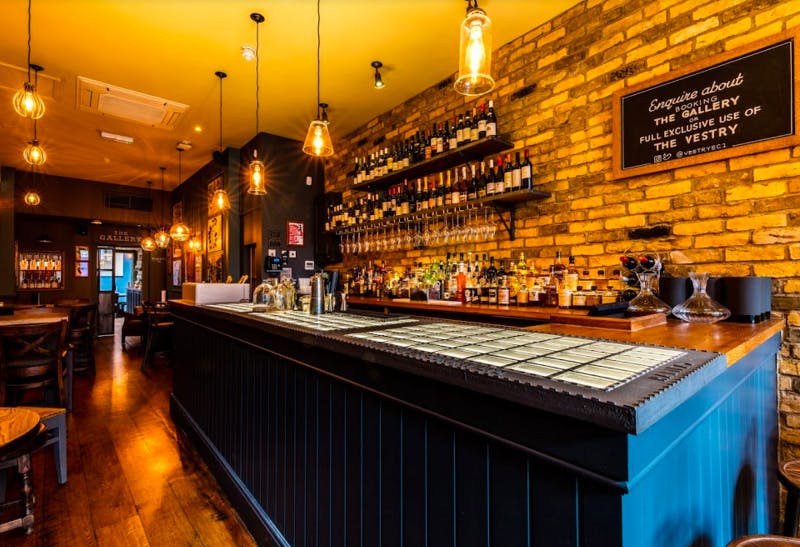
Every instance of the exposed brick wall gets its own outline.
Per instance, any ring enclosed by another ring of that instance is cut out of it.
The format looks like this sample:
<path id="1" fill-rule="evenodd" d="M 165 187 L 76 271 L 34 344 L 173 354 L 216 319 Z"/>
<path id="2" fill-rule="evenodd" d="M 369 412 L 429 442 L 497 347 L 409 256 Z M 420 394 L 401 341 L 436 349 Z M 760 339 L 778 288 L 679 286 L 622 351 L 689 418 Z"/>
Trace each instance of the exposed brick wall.
<path id="1" fill-rule="evenodd" d="M 516 149 L 530 148 L 536 187 L 552 193 L 551 199 L 526 204 L 518 210 L 517 240 L 511 241 L 499 231 L 496 240 L 467 247 L 447 246 L 372 256 L 395 266 L 427 261 L 450 252 L 490 253 L 499 258 L 515 256 L 522 250 L 541 268 L 550 265 L 557 250 L 576 256 L 579 268 L 618 265 L 617 256 L 629 248 L 658 250 L 668 256 L 667 262 L 678 271 L 692 265 L 713 275 L 761 275 L 773 277 L 773 310 L 788 321 L 780 361 L 780 418 L 783 457 L 800 455 L 800 260 L 800 147 L 777 150 L 620 180 L 612 180 L 612 93 L 714 55 L 800 25 L 800 2 L 793 0 L 587 0 L 496 50 L 494 61 L 495 90 L 476 100 L 458 96 L 450 86 L 432 87 L 374 119 L 336 144 L 338 154 L 326 165 L 327 190 L 350 192 L 353 159 L 375 150 L 374 142 L 384 136 L 388 142 L 406 137 L 491 98 L 498 112 L 500 135 L 514 142 Z M 669 225 L 670 236 L 644 242 L 627 240 L 630 228 Z M 513 93 L 534 84 L 534 91 L 518 99 Z M 365 260 L 362 255 L 355 261 L 347 256 L 343 268 Z"/>

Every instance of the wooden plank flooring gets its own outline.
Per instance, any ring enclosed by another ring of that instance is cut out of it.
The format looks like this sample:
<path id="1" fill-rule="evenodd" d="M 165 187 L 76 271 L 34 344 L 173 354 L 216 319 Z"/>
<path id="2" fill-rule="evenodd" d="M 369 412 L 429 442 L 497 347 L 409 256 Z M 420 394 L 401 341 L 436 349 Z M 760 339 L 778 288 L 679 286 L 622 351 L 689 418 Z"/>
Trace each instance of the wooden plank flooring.
<path id="1" fill-rule="evenodd" d="M 35 509 L 35 530 L 29 537 L 20 529 L 0 535 L 0 546 L 171 546 L 175 545 L 242 546 L 256 545 L 198 455 L 178 433 L 169 416 L 168 398 L 171 387 L 171 371 L 161 359 L 146 374 L 138 370 L 143 351 L 136 338 L 129 338 L 134 346 L 123 352 L 120 348 L 118 323 L 116 336 L 98 338 L 96 346 L 97 373 L 95 378 L 85 374 L 76 375 L 74 392 L 74 410 L 68 417 L 68 481 L 64 486 L 57 483 L 52 448 L 48 447 L 33 455 L 34 484 L 37 501 Z M 16 490 L 9 476 L 9 498 L 16 497 Z M 6 521 L 15 511 L 10 510 L 0 514 L 0 521 Z"/>

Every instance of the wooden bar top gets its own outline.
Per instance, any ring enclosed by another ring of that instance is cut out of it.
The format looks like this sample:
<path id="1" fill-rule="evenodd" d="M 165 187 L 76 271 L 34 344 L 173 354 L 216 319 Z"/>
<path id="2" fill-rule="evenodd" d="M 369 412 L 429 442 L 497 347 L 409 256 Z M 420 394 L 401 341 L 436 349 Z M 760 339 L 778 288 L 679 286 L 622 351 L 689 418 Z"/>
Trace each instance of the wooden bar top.
<path id="1" fill-rule="evenodd" d="M 729 367 L 753 349 L 783 329 L 784 321 L 778 317 L 755 324 L 724 322 L 712 324 L 687 323 L 676 319 L 668 319 L 666 324 L 654 326 L 634 332 L 588 326 L 551 323 L 529 327 L 527 330 L 557 334 L 587 336 L 643 344 L 650 344 L 714 352 L 726 355 Z"/>
<path id="2" fill-rule="evenodd" d="M 423 302 L 404 299 L 396 299 L 354 296 L 348 296 L 348 304 L 358 306 L 383 307 L 385 311 L 392 310 L 436 311 L 457 314 L 463 314 L 467 316 L 494 317 L 499 316 L 518 319 L 529 319 L 533 322 L 549 321 L 553 314 L 562 314 L 582 316 L 587 316 L 587 310 L 569 309 L 562 309 L 555 307 L 529 306 L 502 306 L 479 304 L 473 304 L 447 303 L 443 301 Z"/>

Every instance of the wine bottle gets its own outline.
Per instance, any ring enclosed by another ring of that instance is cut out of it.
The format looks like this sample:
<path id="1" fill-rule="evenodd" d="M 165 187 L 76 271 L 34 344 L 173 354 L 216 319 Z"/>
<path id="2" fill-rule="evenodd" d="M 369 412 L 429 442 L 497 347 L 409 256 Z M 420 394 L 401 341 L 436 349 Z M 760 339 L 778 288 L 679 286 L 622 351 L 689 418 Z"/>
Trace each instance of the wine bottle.
<path id="1" fill-rule="evenodd" d="M 503 188 L 504 192 L 508 192 L 513 190 L 513 166 L 511 162 L 511 156 L 507 154 L 504 166 L 503 177 Z"/>
<path id="2" fill-rule="evenodd" d="M 484 198 L 487 194 L 487 187 L 488 183 L 487 178 L 485 167 L 485 161 L 481 161 L 480 176 L 476 190 L 475 196 L 472 196 L 468 199 Z"/>
<path id="3" fill-rule="evenodd" d="M 493 196 L 496 192 L 496 185 L 495 181 L 496 179 L 495 172 L 494 159 L 489 159 L 489 170 L 487 174 L 486 189 L 486 196 Z"/>
<path id="4" fill-rule="evenodd" d="M 495 190 L 494 195 L 501 194 L 505 191 L 503 159 L 500 155 L 497 160 L 497 166 L 495 171 L 495 175 L 494 179 L 495 183 Z"/>
<path id="5" fill-rule="evenodd" d="M 449 203 L 453 205 L 460 203 L 459 187 L 459 183 L 457 173 L 457 168 L 455 171 L 455 180 L 454 184 L 450 185 L 451 177 L 451 172 L 448 168 L 447 174 L 448 186 L 450 186 L 450 191 L 450 196 Z"/>
<path id="6" fill-rule="evenodd" d="M 529 157 L 529 150 L 525 148 L 524 154 L 524 158 L 523 162 L 521 166 L 521 189 L 531 189 L 532 185 L 532 166 Z"/>
<path id="7" fill-rule="evenodd" d="M 453 124 L 448 133 L 449 144 L 448 147 L 449 150 L 455 150 L 458 145 L 457 132 L 456 121 L 454 117 Z"/>
<path id="8" fill-rule="evenodd" d="M 515 155 L 515 159 L 514 163 L 512 167 L 512 191 L 520 190 L 521 186 L 521 173 L 520 152 L 516 150 Z"/>
<path id="9" fill-rule="evenodd" d="M 638 261 L 634 257 L 630 256 L 620 256 L 620 261 L 623 267 L 631 271 L 635 271 L 638 265 Z"/>
<path id="10" fill-rule="evenodd" d="M 436 207 L 443 207 L 444 205 L 445 190 L 444 183 L 443 173 L 439 171 L 439 180 L 437 185 L 436 198 Z"/>
<path id="11" fill-rule="evenodd" d="M 497 136 L 497 121 L 496 116 L 493 105 L 493 101 L 489 99 L 489 105 L 487 114 L 486 131 L 486 137 L 493 137 Z"/>
<path id="12" fill-rule="evenodd" d="M 462 146 L 464 142 L 463 131 L 464 133 L 464 120 L 463 115 L 459 114 L 456 129 L 456 147 Z"/>
<path id="13" fill-rule="evenodd" d="M 478 121 L 478 138 L 481 139 L 485 138 L 487 134 L 487 122 L 486 107 L 485 103 L 481 105 L 481 109 Z"/>
<path id="14" fill-rule="evenodd" d="M 476 142 L 479 138 L 479 130 L 478 126 L 479 122 L 478 117 L 477 108 L 473 106 L 472 115 L 470 129 L 470 142 Z"/>

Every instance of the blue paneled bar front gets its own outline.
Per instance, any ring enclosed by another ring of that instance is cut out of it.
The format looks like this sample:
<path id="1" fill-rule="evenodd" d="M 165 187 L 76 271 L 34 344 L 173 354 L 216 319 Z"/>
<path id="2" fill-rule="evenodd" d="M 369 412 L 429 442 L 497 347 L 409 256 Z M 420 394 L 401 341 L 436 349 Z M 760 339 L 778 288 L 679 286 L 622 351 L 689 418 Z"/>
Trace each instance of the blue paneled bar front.
<path id="1" fill-rule="evenodd" d="M 408 354 L 350 342 L 343 336 L 284 326 L 242 314 L 199 307 L 180 301 L 171 304 L 175 316 L 173 418 L 194 440 L 258 542 L 265 545 L 452 546 L 638 546 L 725 545 L 733 536 L 773 531 L 777 506 L 775 472 L 777 421 L 775 368 L 780 334 L 774 334 L 728 368 L 723 355 L 703 354 L 704 362 L 687 369 L 657 371 L 652 375 L 670 379 L 660 391 L 629 389 L 639 399 L 606 404 L 603 399 L 559 394 L 544 386 L 525 386 L 471 370 L 452 369 L 416 359 Z M 660 379 L 639 379 L 643 385 Z"/>

